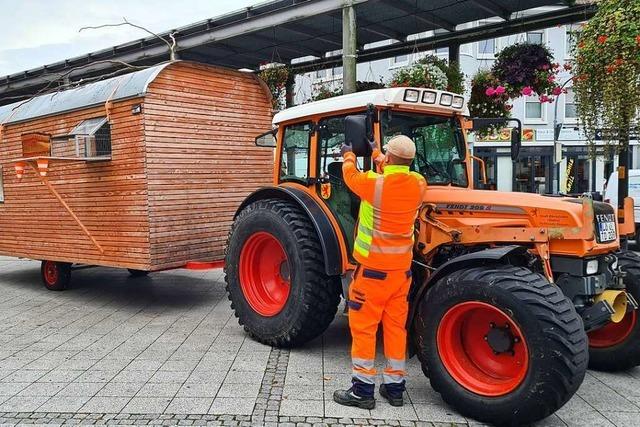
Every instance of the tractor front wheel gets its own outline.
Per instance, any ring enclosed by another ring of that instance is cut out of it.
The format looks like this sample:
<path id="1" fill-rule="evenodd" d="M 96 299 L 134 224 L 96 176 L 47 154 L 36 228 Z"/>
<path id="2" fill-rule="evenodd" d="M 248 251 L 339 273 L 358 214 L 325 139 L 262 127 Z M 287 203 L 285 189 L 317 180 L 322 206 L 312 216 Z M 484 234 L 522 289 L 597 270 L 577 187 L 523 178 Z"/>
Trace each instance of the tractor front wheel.
<path id="1" fill-rule="evenodd" d="M 340 299 L 340 278 L 325 275 L 323 254 L 318 236 L 306 213 L 291 201 L 268 199 L 249 204 L 236 218 L 229 237 L 225 265 L 226 287 L 232 308 L 247 332 L 258 341 L 272 346 L 289 347 L 302 344 L 322 334 L 334 318 Z"/>
<path id="2" fill-rule="evenodd" d="M 442 395 L 442 399 L 462 414 L 490 424 L 507 425 L 525 425 L 550 415 L 570 399 L 582 382 L 587 368 L 588 350 L 587 339 L 581 319 L 568 299 L 542 276 L 523 267 L 496 265 L 458 270 L 438 281 L 419 304 L 412 330 L 415 347 L 424 371 L 428 372 L 432 387 Z"/>
<path id="3" fill-rule="evenodd" d="M 48 290 L 57 291 L 61 291 L 67 289 L 71 278 L 71 263 L 58 262 L 45 260 L 41 262 L 41 276 L 43 284 Z"/>
<path id="4" fill-rule="evenodd" d="M 619 323 L 611 323 L 588 334 L 590 347 L 589 368 L 604 371 L 622 371 L 640 365 L 640 319 L 638 319 L 638 309 L 627 313 Z M 619 268 L 626 274 L 623 280 L 626 289 L 636 300 L 640 300 L 640 256 L 631 251 L 624 250 L 617 253 Z"/>

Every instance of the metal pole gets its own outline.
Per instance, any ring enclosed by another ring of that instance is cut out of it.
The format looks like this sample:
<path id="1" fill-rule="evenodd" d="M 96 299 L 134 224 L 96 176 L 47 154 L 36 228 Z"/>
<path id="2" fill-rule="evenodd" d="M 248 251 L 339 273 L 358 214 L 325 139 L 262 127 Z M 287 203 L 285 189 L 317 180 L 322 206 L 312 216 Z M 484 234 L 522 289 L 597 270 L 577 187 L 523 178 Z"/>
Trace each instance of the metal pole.
<path id="1" fill-rule="evenodd" d="M 459 67 L 460 57 L 460 45 L 456 43 L 453 43 L 448 46 L 448 58 L 449 64 L 456 63 Z"/>
<path id="2" fill-rule="evenodd" d="M 555 97 L 554 104 L 553 134 L 553 151 L 554 149 L 553 161 L 554 165 L 550 169 L 550 180 L 552 184 L 551 192 L 554 193 L 559 192 L 559 176 L 556 178 L 554 178 L 554 174 L 557 164 L 561 162 L 561 150 L 560 153 L 560 158 L 556 158 L 555 154 L 556 152 L 556 145 L 558 142 L 559 135 L 557 119 L 558 107 L 558 96 Z M 562 90 L 567 84 L 573 80 L 573 78 L 569 78 L 560 86 Z"/>
<path id="3" fill-rule="evenodd" d="M 357 29 L 356 22 L 356 15 L 352 0 L 347 0 L 342 11 L 343 53 L 342 57 L 343 63 L 343 94 L 356 93 L 356 83 L 357 79 L 356 74 Z"/>

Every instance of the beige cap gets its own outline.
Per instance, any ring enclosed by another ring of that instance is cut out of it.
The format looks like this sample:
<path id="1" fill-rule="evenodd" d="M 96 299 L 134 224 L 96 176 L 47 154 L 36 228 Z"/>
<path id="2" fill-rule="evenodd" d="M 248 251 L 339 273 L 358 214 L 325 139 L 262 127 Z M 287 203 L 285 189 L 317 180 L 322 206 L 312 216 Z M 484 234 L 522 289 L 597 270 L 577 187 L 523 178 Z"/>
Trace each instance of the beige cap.
<path id="1" fill-rule="evenodd" d="M 397 135 L 390 139 L 386 146 L 386 152 L 400 158 L 410 160 L 415 157 L 416 149 L 414 142 L 408 137 L 404 135 Z"/>

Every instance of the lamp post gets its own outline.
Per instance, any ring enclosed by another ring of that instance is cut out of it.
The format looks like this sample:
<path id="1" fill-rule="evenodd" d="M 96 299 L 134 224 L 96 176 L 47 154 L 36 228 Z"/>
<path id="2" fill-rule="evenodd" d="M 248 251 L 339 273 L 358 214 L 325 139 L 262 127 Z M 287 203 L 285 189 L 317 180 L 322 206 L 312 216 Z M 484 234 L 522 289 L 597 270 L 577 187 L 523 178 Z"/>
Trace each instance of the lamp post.
<path id="1" fill-rule="evenodd" d="M 553 167 L 550 168 L 550 177 L 552 185 L 552 193 L 559 192 L 559 173 L 557 179 L 554 178 L 554 172 L 557 166 L 557 164 L 561 162 L 562 156 L 562 146 L 558 141 L 560 132 L 559 125 L 557 121 L 558 105 L 558 94 L 554 101 L 553 136 Z M 568 83 L 573 81 L 573 76 L 563 83 L 559 88 L 563 90 Z"/>

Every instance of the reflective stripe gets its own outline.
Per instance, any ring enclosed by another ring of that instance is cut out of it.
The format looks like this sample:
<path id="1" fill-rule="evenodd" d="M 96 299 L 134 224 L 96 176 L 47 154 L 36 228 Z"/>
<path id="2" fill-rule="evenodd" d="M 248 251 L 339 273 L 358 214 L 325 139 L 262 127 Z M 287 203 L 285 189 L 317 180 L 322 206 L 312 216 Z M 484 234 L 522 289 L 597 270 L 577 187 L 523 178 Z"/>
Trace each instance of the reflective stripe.
<path id="1" fill-rule="evenodd" d="M 386 165 L 383 171 L 384 176 L 388 175 L 400 173 L 408 174 L 412 173 L 409 166 L 401 165 Z"/>
<path id="2" fill-rule="evenodd" d="M 385 384 L 398 383 L 402 383 L 404 380 L 404 375 L 392 374 L 383 373 L 383 381 Z"/>
<path id="3" fill-rule="evenodd" d="M 392 233 L 376 230 L 374 228 L 373 233 L 373 238 L 377 237 L 390 240 L 405 239 L 414 237 L 413 236 L 413 231 L 406 233 Z"/>
<path id="4" fill-rule="evenodd" d="M 388 358 L 387 361 L 387 368 L 393 370 L 400 371 L 404 371 L 405 369 L 406 364 L 404 359 L 396 359 Z"/>
<path id="5" fill-rule="evenodd" d="M 370 229 L 366 227 L 361 223 L 359 223 L 358 228 L 358 233 L 361 233 L 367 236 L 373 237 L 373 230 Z"/>
<path id="6" fill-rule="evenodd" d="M 372 359 L 367 359 L 352 357 L 352 364 L 354 368 L 357 368 L 366 370 L 373 369 L 374 367 L 374 360 Z"/>
<path id="7" fill-rule="evenodd" d="M 382 200 L 383 187 L 384 181 L 384 177 L 382 176 L 378 176 L 376 180 L 374 192 L 373 203 L 373 207 L 379 209 L 381 208 Z M 375 223 L 373 229 L 377 229 L 376 224 Z"/>
<path id="8" fill-rule="evenodd" d="M 394 254 L 403 254 L 408 252 L 413 249 L 413 244 L 406 245 L 394 247 L 395 246 L 384 246 L 384 247 L 377 245 L 371 245 L 368 249 L 371 253 Z"/>
<path id="9" fill-rule="evenodd" d="M 375 382 L 375 375 L 373 375 L 363 374 L 358 372 L 354 372 L 352 375 L 353 378 L 358 380 L 364 383 L 370 384 L 374 384 Z"/>
<path id="10" fill-rule="evenodd" d="M 374 360 L 370 359 L 352 358 L 352 377 L 356 379 L 365 383 L 373 384 L 375 379 L 376 372 L 374 368 Z"/>
<path id="11" fill-rule="evenodd" d="M 372 244 L 363 240 L 362 240 L 361 236 L 357 236 L 355 243 L 356 244 L 366 251 L 369 251 Z"/>

